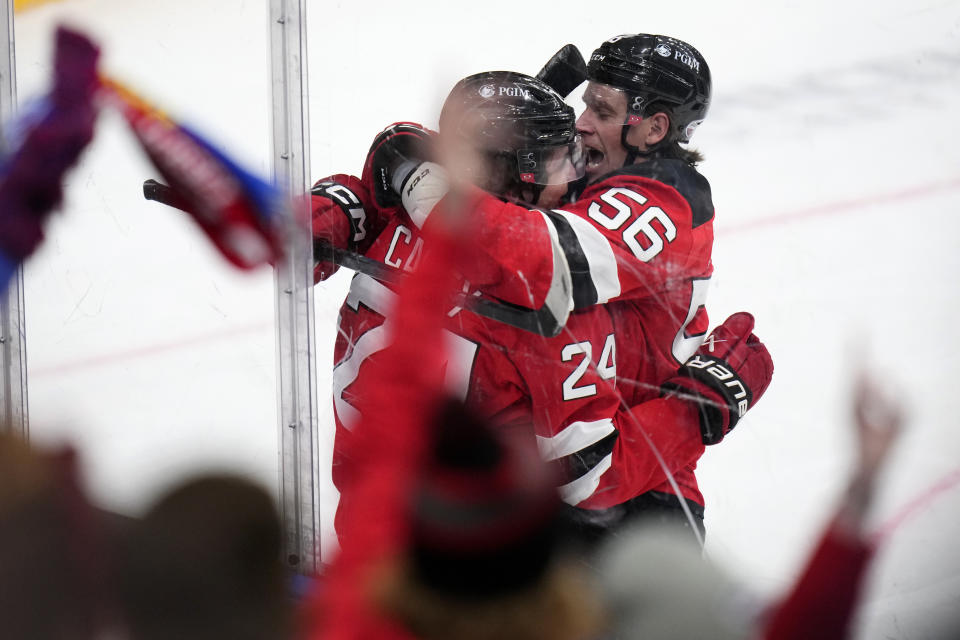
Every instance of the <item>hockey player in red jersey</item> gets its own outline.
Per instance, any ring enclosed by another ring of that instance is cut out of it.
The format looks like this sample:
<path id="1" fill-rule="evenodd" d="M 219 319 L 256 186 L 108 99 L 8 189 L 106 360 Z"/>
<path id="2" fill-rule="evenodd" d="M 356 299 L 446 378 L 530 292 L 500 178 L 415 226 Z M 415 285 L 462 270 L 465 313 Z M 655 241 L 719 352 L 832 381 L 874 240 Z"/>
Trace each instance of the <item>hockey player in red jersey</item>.
<path id="1" fill-rule="evenodd" d="M 529 431 L 532 424 L 544 454 L 573 470 L 563 492 L 571 503 L 580 502 L 596 488 L 605 466 L 596 464 L 609 455 L 617 435 L 611 419 L 619 403 L 614 391 L 615 347 L 612 323 L 605 309 L 596 306 L 568 317 L 567 300 L 563 300 L 558 312 L 567 325 L 557 337 L 538 336 L 479 315 L 468 309 L 451 310 L 446 382 L 451 392 L 467 402 L 467 406 L 506 425 Z M 530 77 L 506 73 L 474 75 L 459 84 L 450 95 L 456 96 L 482 87 L 523 86 L 528 95 L 536 92 L 541 100 L 531 103 L 520 94 L 493 101 L 480 97 L 488 126 L 464 131 L 449 111 L 440 128 L 455 131 L 457 139 L 483 150 L 489 162 L 483 174 L 474 176 L 480 185 L 509 196 L 522 196 L 534 202 L 554 184 L 563 192 L 568 182 L 582 174 L 574 128 L 574 112 L 553 92 Z M 415 269 L 424 252 L 416 206 L 401 208 L 392 187 L 377 190 L 384 158 L 396 147 L 424 144 L 427 133 L 413 124 L 397 124 L 383 132 L 374 143 L 361 181 L 344 175 L 317 184 L 314 189 L 314 234 L 362 253 L 406 274 Z M 343 497 L 350 492 L 350 462 L 340 458 L 370 390 L 364 375 L 385 345 L 394 295 L 390 287 L 364 274 L 356 275 L 340 315 L 335 354 L 334 397 L 337 426 L 333 478 Z M 521 291 L 524 274 L 512 272 L 509 263 L 511 252 L 504 248 L 502 271 L 514 276 L 505 283 L 496 269 L 468 284 L 474 291 Z M 520 172 L 505 148 L 520 149 L 548 160 L 549 169 Z M 515 238 L 512 247 L 522 246 L 525 238 Z M 365 188 L 373 183 L 374 195 Z"/>
<path id="2" fill-rule="evenodd" d="M 694 168 L 700 154 L 682 147 L 705 116 L 709 105 L 711 86 L 708 64 L 690 44 L 664 36 L 641 34 L 610 38 L 594 52 L 588 65 L 587 108 L 576 123 L 586 151 L 587 186 L 577 199 L 544 215 L 522 205 L 462 189 L 454 178 L 452 200 L 470 198 L 473 216 L 478 222 L 477 242 L 486 247 L 502 247 L 520 236 L 526 240 L 524 251 L 516 256 L 510 268 L 526 275 L 522 289 L 501 288 L 497 297 L 536 310 L 546 303 L 557 279 L 555 262 L 570 272 L 572 284 L 569 305 L 576 310 L 607 302 L 620 343 L 632 347 L 619 353 L 618 389 L 629 407 L 660 395 L 660 383 L 695 352 L 706 334 L 708 320 L 704 305 L 708 282 L 712 274 L 713 208 L 709 184 Z M 617 513 L 600 514 L 603 523 L 623 517 L 632 509 L 682 509 L 674 495 L 679 493 L 702 519 L 703 505 L 691 464 L 677 476 L 677 489 L 667 483 L 633 504 L 617 503 Z M 425 210 L 445 204 L 437 195 L 439 175 L 433 170 L 410 183 L 403 196 Z M 499 272 L 504 283 L 509 283 L 504 271 L 480 261 L 463 275 L 469 280 Z M 717 442 L 708 423 L 703 423 L 705 443 Z"/>
<path id="3" fill-rule="evenodd" d="M 608 305 L 619 339 L 628 344 L 642 344 L 644 348 L 621 355 L 618 388 L 628 405 L 638 405 L 660 394 L 659 382 L 698 349 L 709 325 L 704 303 L 712 270 L 711 257 L 714 213 L 709 182 L 694 168 L 703 156 L 684 146 L 707 114 L 711 93 L 711 76 L 705 59 L 694 47 L 680 40 L 659 35 L 640 34 L 612 37 L 593 52 L 588 63 L 588 84 L 584 93 L 585 108 L 576 125 L 584 143 L 588 186 L 576 204 L 587 207 L 588 216 L 608 228 L 605 211 L 623 218 L 617 230 L 638 259 L 633 265 L 649 288 L 645 294 L 623 296 Z M 676 489 L 702 521 L 704 500 L 695 480 L 695 461 L 675 473 L 677 487 L 665 482 L 645 495 L 612 507 L 615 513 L 602 513 L 602 522 L 628 517 L 630 509 L 669 509 L 678 507 Z M 722 436 L 705 416 L 702 422 L 704 444 L 717 443 Z M 632 214 L 623 216 L 624 204 L 631 204 Z M 643 201 L 639 209 L 629 201 Z M 628 262 L 617 267 L 629 269 Z"/>
<path id="4" fill-rule="evenodd" d="M 592 307 L 572 314 L 563 333 L 555 338 L 540 338 L 492 322 L 465 310 L 452 315 L 461 362 L 447 364 L 448 382 L 484 413 L 522 425 L 533 423 L 547 458 L 564 460 L 573 471 L 564 493 L 569 503 L 605 507 L 619 505 L 642 492 L 653 477 L 665 478 L 648 470 L 658 464 L 640 431 L 654 429 L 668 419 L 667 414 L 648 413 L 640 426 L 637 410 L 613 416 L 619 400 L 611 385 L 616 371 L 616 343 L 607 312 Z M 361 181 L 340 175 L 315 187 L 315 234 L 380 260 L 402 272 L 412 270 L 424 251 L 418 229 L 446 189 L 435 185 L 443 169 L 431 163 L 389 172 L 375 161 L 379 147 L 417 142 L 423 136 L 412 125 L 398 125 L 385 131 L 375 143 Z M 491 191 L 538 200 L 549 193 L 551 178 L 535 172 L 553 158 L 565 182 L 577 161 L 571 127 L 563 128 L 562 101 L 551 122 L 546 113 L 527 113 L 526 132 L 539 146 L 509 139 L 506 123 L 522 121 L 523 107 L 538 103 L 528 97 L 541 89 L 521 75 L 479 74 L 462 81 L 447 100 L 440 130 L 467 133 L 474 145 L 485 150 L 490 167 L 498 168 L 479 181 L 476 174 L 470 179 Z M 553 308 L 561 320 L 575 300 L 556 295 L 558 291 L 583 295 L 563 283 L 585 276 L 570 265 L 563 252 L 576 243 L 577 220 L 563 227 L 563 215 L 524 210 L 542 217 L 530 236 L 528 220 L 501 218 L 492 230 L 490 216 L 471 217 L 478 254 L 468 267 L 470 284 L 505 301 Z M 334 387 L 339 442 L 350 437 L 349 427 L 363 401 L 362 364 L 384 347 L 385 315 L 393 295 L 388 288 L 363 274 L 356 277 L 340 318 Z M 693 462 L 703 450 L 700 440 L 677 438 L 672 445 L 686 445 L 683 454 L 675 447 L 668 463 Z M 350 466 L 335 453 L 334 479 L 341 492 L 349 482 L 341 470 Z M 512 92 L 518 100 L 508 105 L 511 118 L 495 117 L 492 107 L 508 101 Z M 758 399 L 773 369 L 769 367 L 754 380 Z M 607 472 L 614 460 L 637 467 L 622 474 Z M 668 418 L 697 422 L 687 406 Z M 459 206 L 474 207 L 485 196 L 471 192 Z M 676 364 L 660 378 L 645 380 L 657 385 L 676 370 Z M 469 116 L 478 116 L 483 128 L 468 127 Z M 751 334 L 751 325 L 738 325 L 745 339 Z M 396 209 L 399 191 L 406 212 Z M 550 252 L 536 251 L 547 242 Z M 642 363 L 640 353 L 629 357 Z"/>

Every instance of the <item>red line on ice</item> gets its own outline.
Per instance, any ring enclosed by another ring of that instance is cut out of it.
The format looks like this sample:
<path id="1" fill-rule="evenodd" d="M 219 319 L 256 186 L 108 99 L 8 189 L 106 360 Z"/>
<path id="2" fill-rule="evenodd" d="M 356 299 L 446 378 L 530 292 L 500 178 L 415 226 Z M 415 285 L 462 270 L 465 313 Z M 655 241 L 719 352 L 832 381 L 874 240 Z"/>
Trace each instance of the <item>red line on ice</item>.
<path id="1" fill-rule="evenodd" d="M 905 522 L 926 507 L 943 493 L 953 488 L 960 483 L 960 467 L 949 473 L 933 485 L 903 506 L 894 516 L 890 518 L 879 527 L 875 536 L 879 542 L 883 542 Z"/>
<path id="2" fill-rule="evenodd" d="M 908 188 L 897 191 L 881 193 L 867 197 L 839 201 L 805 208 L 728 226 L 718 226 L 716 232 L 717 236 L 755 230 L 765 227 L 776 226 L 815 217 L 851 211 L 869 206 L 924 197 L 943 191 L 947 191 L 960 188 L 960 176 L 952 179 Z"/>
<path id="3" fill-rule="evenodd" d="M 263 322 L 256 324 L 246 325 L 187 337 L 180 340 L 150 345 L 143 347 L 103 354 L 61 363 L 37 367 L 28 367 L 28 376 L 56 375 L 70 372 L 74 370 L 113 365 L 119 362 L 138 359 L 194 346 L 207 344 L 220 340 L 234 338 L 240 335 L 258 332 L 272 326 L 272 323 Z"/>
<path id="4" fill-rule="evenodd" d="M 896 201 L 925 197 L 940 191 L 945 191 L 960 188 L 960 176 L 953 179 L 857 199 L 845 200 L 788 212 L 735 225 L 719 227 L 716 232 L 718 236 L 753 230 L 764 227 L 777 226 L 808 218 L 853 210 L 876 204 L 884 204 Z M 53 375 L 84 368 L 109 365 L 121 361 L 156 355 L 165 352 L 184 348 L 261 330 L 268 325 L 264 323 L 190 337 L 178 341 L 139 348 L 127 351 L 110 353 L 66 363 L 30 368 L 29 375 Z"/>

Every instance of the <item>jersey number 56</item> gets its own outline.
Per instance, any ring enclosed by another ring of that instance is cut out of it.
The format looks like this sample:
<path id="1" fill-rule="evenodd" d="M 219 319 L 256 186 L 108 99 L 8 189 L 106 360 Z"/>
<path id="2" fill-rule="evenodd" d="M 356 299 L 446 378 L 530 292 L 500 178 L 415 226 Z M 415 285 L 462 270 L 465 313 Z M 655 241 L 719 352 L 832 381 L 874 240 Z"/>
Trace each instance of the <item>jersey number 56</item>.
<path id="1" fill-rule="evenodd" d="M 590 218 L 611 231 L 617 231 L 626 226 L 622 232 L 624 242 L 634 255 L 642 262 L 648 262 L 662 251 L 666 243 L 672 242 L 677 237 L 677 229 L 669 217 L 660 207 L 652 206 L 645 209 L 627 226 L 627 222 L 632 218 L 634 211 L 631 205 L 618 197 L 625 198 L 641 205 L 647 204 L 647 197 L 629 189 L 617 187 L 612 188 L 600 195 L 599 199 L 609 207 L 595 201 L 590 204 L 588 211 Z M 661 231 L 652 224 L 654 220 L 658 221 Z"/>

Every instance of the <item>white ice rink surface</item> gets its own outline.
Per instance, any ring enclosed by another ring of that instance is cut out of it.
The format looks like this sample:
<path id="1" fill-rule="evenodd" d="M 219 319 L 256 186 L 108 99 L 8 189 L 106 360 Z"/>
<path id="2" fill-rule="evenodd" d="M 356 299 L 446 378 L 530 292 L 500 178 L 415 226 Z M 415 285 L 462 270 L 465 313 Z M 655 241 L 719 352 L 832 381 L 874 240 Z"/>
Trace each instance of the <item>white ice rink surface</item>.
<path id="1" fill-rule="evenodd" d="M 960 3 L 955 1 L 788 1 L 551 3 L 483 2 L 308 2 L 312 176 L 358 171 L 373 133 L 396 119 L 435 124 L 441 101 L 454 80 L 493 67 L 535 72 L 560 45 L 571 41 L 587 54 L 605 38 L 624 31 L 665 33 L 691 41 L 706 55 L 714 78 L 713 107 L 693 141 L 708 157 L 701 170 L 712 181 L 716 211 L 715 276 L 708 305 L 714 324 L 736 310 L 750 309 L 777 365 L 772 388 L 728 440 L 705 455 L 699 476 L 707 501 L 708 554 L 762 595 L 773 596 L 790 583 L 833 506 L 851 463 L 848 396 L 851 374 L 862 361 L 886 380 L 909 409 L 909 425 L 885 477 L 875 522 L 881 527 L 946 478 L 943 489 L 905 519 L 877 554 L 859 623 L 858 638 L 947 639 L 960 630 L 960 488 L 951 484 L 960 465 L 960 340 L 956 325 L 960 260 Z M 40 443 L 67 440 L 81 448 L 91 491 L 106 506 L 134 513 L 183 474 L 211 467 L 236 470 L 276 488 L 278 451 L 272 276 L 267 270 L 246 275 L 232 270 L 187 219 L 141 199 L 140 184 L 152 173 L 116 117 L 102 117 L 96 141 L 70 179 L 65 215 L 56 217 L 45 244 L 25 268 L 31 434 Z M 70 0 L 18 14 L 16 25 L 19 95 L 24 99 L 46 82 L 53 26 L 61 20 L 86 29 L 103 44 L 105 68 L 212 137 L 262 175 L 269 173 L 269 98 L 266 3 L 249 0 Z M 340 277 L 316 289 L 318 361 L 329 363 L 337 311 L 347 280 Z M 329 369 L 318 371 L 321 400 L 329 396 Z M 326 487 L 324 525 L 329 525 L 333 491 Z M 321 421 L 332 432 L 329 407 L 321 401 Z"/>

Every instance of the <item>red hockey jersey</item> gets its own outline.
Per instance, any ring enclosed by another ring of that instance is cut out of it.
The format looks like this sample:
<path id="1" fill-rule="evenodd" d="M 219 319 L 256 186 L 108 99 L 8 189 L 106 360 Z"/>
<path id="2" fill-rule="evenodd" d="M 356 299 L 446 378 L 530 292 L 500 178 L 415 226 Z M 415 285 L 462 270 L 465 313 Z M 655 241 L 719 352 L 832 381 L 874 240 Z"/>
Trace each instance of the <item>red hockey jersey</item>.
<path id="1" fill-rule="evenodd" d="M 632 406 L 658 395 L 659 383 L 696 349 L 706 329 L 706 314 L 697 315 L 702 289 L 694 285 L 709 278 L 712 231 L 708 188 L 696 172 L 667 164 L 667 168 L 696 187 L 686 191 L 705 195 L 698 210 L 663 179 L 665 168 L 651 163 L 646 174 L 618 174 L 590 188 L 577 203 L 548 214 L 481 194 L 474 203 L 476 256 L 464 268 L 468 279 L 502 300 L 537 308 L 557 284 L 557 252 L 563 253 L 572 278 L 570 306 L 578 307 L 559 336 L 547 339 L 459 310 L 451 316 L 453 356 L 446 370 L 448 387 L 484 413 L 515 424 L 533 424 L 546 459 L 562 460 L 571 478 L 563 493 L 569 503 L 598 508 L 621 502 L 652 488 L 651 478 L 664 479 L 645 433 L 667 419 L 683 419 L 687 407 L 668 409 L 659 402 L 614 416 L 620 399 L 613 386 L 614 378 L 626 381 L 625 401 Z M 321 210 L 315 211 L 314 234 L 407 272 L 415 268 L 424 251 L 419 231 L 400 209 L 379 210 L 362 204 L 372 201 L 358 179 L 337 176 L 314 187 Z M 385 347 L 384 319 L 393 298 L 390 289 L 369 277 L 357 275 L 341 313 L 335 355 L 334 391 L 339 441 L 346 439 L 363 403 L 363 364 Z M 678 471 L 682 494 L 702 504 L 691 469 L 703 446 L 674 432 L 672 454 L 665 456 L 671 471 Z M 341 491 L 349 482 L 341 470 L 348 467 L 337 453 L 344 448 L 335 445 L 334 480 Z M 321 264 L 318 277 L 332 270 Z M 592 305 L 616 299 L 606 308 Z M 691 466 L 678 470 L 678 460 Z M 619 470 L 608 471 L 616 459 Z"/>
<path id="2" fill-rule="evenodd" d="M 464 272 L 467 279 L 497 284 L 497 297 L 536 308 L 543 304 L 557 278 L 549 267 L 551 252 L 560 247 L 571 275 L 571 306 L 578 309 L 605 302 L 613 320 L 618 343 L 617 388 L 627 406 L 636 406 L 659 395 L 659 385 L 698 349 L 710 325 L 704 305 L 712 269 L 713 207 L 708 181 L 691 166 L 677 159 L 652 159 L 611 174 L 587 188 L 576 201 L 550 213 L 546 218 L 538 211 L 482 194 L 472 204 L 477 226 L 477 242 L 486 249 L 485 258 Z M 676 475 L 683 496 L 703 505 L 694 474 L 695 462 Z M 509 268 L 499 267 L 495 257 L 519 237 L 524 239 L 524 250 L 515 253 Z M 506 274 L 507 268 L 526 275 L 520 288 Z M 656 490 L 676 493 L 667 482 Z"/>
<path id="3" fill-rule="evenodd" d="M 445 382 L 448 392 L 464 400 L 468 406 L 504 425 L 528 429 L 532 423 L 543 456 L 562 466 L 569 481 L 561 489 L 566 500 L 574 505 L 589 496 L 599 484 L 601 475 L 609 466 L 617 434 L 612 418 L 620 401 L 614 390 L 616 347 L 612 321 L 606 308 L 597 306 L 571 314 L 560 336 L 542 337 L 483 317 L 463 308 L 450 309 Z M 351 464 L 342 458 L 353 427 L 361 417 L 370 388 L 365 375 L 387 344 L 394 293 L 390 287 L 366 275 L 357 274 L 339 315 L 333 380 L 335 415 L 337 424 L 332 477 L 342 494 L 349 493 Z M 353 177 L 335 176 L 336 180 L 320 181 L 315 188 L 314 234 L 358 251 L 403 273 L 415 269 L 425 252 L 420 231 L 400 209 L 381 209 L 357 204 L 369 199 L 363 185 Z M 333 270 L 328 266 L 317 265 L 324 274 Z M 365 235 L 370 229 L 378 230 L 375 238 Z"/>

